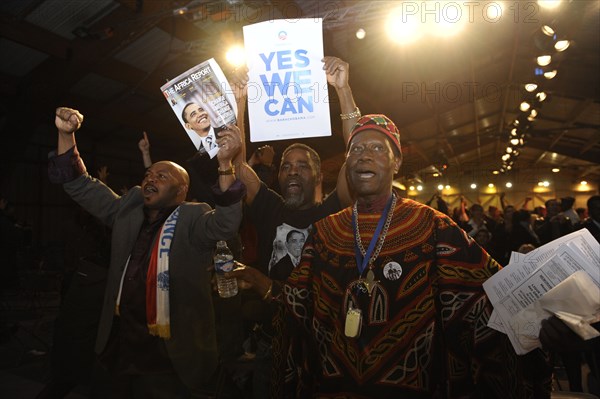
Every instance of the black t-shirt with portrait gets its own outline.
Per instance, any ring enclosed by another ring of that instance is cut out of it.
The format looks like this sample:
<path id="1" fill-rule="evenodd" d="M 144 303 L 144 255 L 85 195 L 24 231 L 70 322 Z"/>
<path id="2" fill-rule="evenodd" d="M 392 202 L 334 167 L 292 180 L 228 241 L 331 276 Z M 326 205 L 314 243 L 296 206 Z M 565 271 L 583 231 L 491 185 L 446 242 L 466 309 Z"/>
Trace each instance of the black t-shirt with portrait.
<path id="1" fill-rule="evenodd" d="M 263 273 L 268 274 L 268 266 L 273 256 L 273 247 L 277 229 L 283 224 L 289 225 L 292 228 L 304 231 L 309 228 L 317 221 L 329 215 L 337 212 L 341 210 L 341 205 L 335 190 L 320 204 L 305 210 L 296 210 L 285 208 L 284 200 L 279 194 L 269 188 L 262 182 L 261 187 L 248 210 L 248 214 L 256 229 L 258 240 L 258 264 L 254 266 L 261 270 Z"/>

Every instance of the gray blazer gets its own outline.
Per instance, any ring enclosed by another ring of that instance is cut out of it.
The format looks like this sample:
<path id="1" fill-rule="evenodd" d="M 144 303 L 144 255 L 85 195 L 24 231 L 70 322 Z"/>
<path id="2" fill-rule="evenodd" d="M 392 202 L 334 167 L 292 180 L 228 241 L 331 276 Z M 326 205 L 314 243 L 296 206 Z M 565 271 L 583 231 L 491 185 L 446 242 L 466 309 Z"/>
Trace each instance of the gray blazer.
<path id="1" fill-rule="evenodd" d="M 213 376 L 218 360 L 215 323 L 210 275 L 207 269 L 212 262 L 212 254 L 216 241 L 229 239 L 237 233 L 242 216 L 241 201 L 229 206 L 216 206 L 215 210 L 205 203 L 182 203 L 171 247 L 169 269 L 171 338 L 165 341 L 168 354 L 176 371 L 183 382 L 192 389 L 200 387 Z M 142 194 L 139 185 L 133 188 L 125 195 L 120 197 L 100 181 L 85 174 L 63 185 L 66 192 L 87 211 L 112 228 L 111 260 L 95 351 L 100 354 L 106 346 L 111 329 L 121 276 L 144 219 Z"/>

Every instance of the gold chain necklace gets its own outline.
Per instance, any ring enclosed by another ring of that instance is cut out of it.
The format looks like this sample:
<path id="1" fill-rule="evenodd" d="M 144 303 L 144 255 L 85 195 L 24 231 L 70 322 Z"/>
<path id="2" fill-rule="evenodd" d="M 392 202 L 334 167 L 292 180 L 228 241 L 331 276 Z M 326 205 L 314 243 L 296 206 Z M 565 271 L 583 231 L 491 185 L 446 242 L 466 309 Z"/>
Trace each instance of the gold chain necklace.
<path id="1" fill-rule="evenodd" d="M 373 263 L 378 256 L 383 246 L 388 229 L 391 222 L 395 207 L 396 203 L 396 197 L 394 193 L 392 193 L 392 202 L 382 231 L 378 239 L 378 243 L 373 253 L 368 262 L 370 268 Z M 357 202 L 355 202 L 353 208 L 354 217 L 355 221 L 355 228 L 356 232 L 355 239 L 357 245 L 363 257 L 366 255 L 366 251 L 363 246 L 361 237 L 360 235 L 358 219 Z"/>

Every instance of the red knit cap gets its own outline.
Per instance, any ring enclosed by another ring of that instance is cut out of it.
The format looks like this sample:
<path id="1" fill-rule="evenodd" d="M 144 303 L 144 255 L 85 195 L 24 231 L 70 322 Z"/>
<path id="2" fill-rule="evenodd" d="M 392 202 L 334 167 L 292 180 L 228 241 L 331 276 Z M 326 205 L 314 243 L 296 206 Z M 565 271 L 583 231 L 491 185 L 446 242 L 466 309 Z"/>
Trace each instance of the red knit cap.
<path id="1" fill-rule="evenodd" d="M 348 143 L 347 148 L 348 149 L 352 140 L 356 134 L 365 130 L 374 130 L 385 134 L 391 141 L 397 149 L 400 155 L 401 154 L 400 133 L 394 122 L 384 115 L 380 114 L 363 115 L 357 122 L 352 129 Z"/>

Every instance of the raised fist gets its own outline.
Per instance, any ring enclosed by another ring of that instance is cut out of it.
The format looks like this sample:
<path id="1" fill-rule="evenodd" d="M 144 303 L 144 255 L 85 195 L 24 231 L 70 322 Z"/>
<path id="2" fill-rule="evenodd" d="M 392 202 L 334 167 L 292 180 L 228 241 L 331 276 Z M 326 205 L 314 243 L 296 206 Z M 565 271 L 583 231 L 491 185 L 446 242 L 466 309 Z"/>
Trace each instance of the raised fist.
<path id="1" fill-rule="evenodd" d="M 56 109 L 56 114 L 55 123 L 60 133 L 71 134 L 78 130 L 80 128 L 83 121 L 83 115 L 76 110 L 71 108 L 64 107 L 60 107 Z"/>

